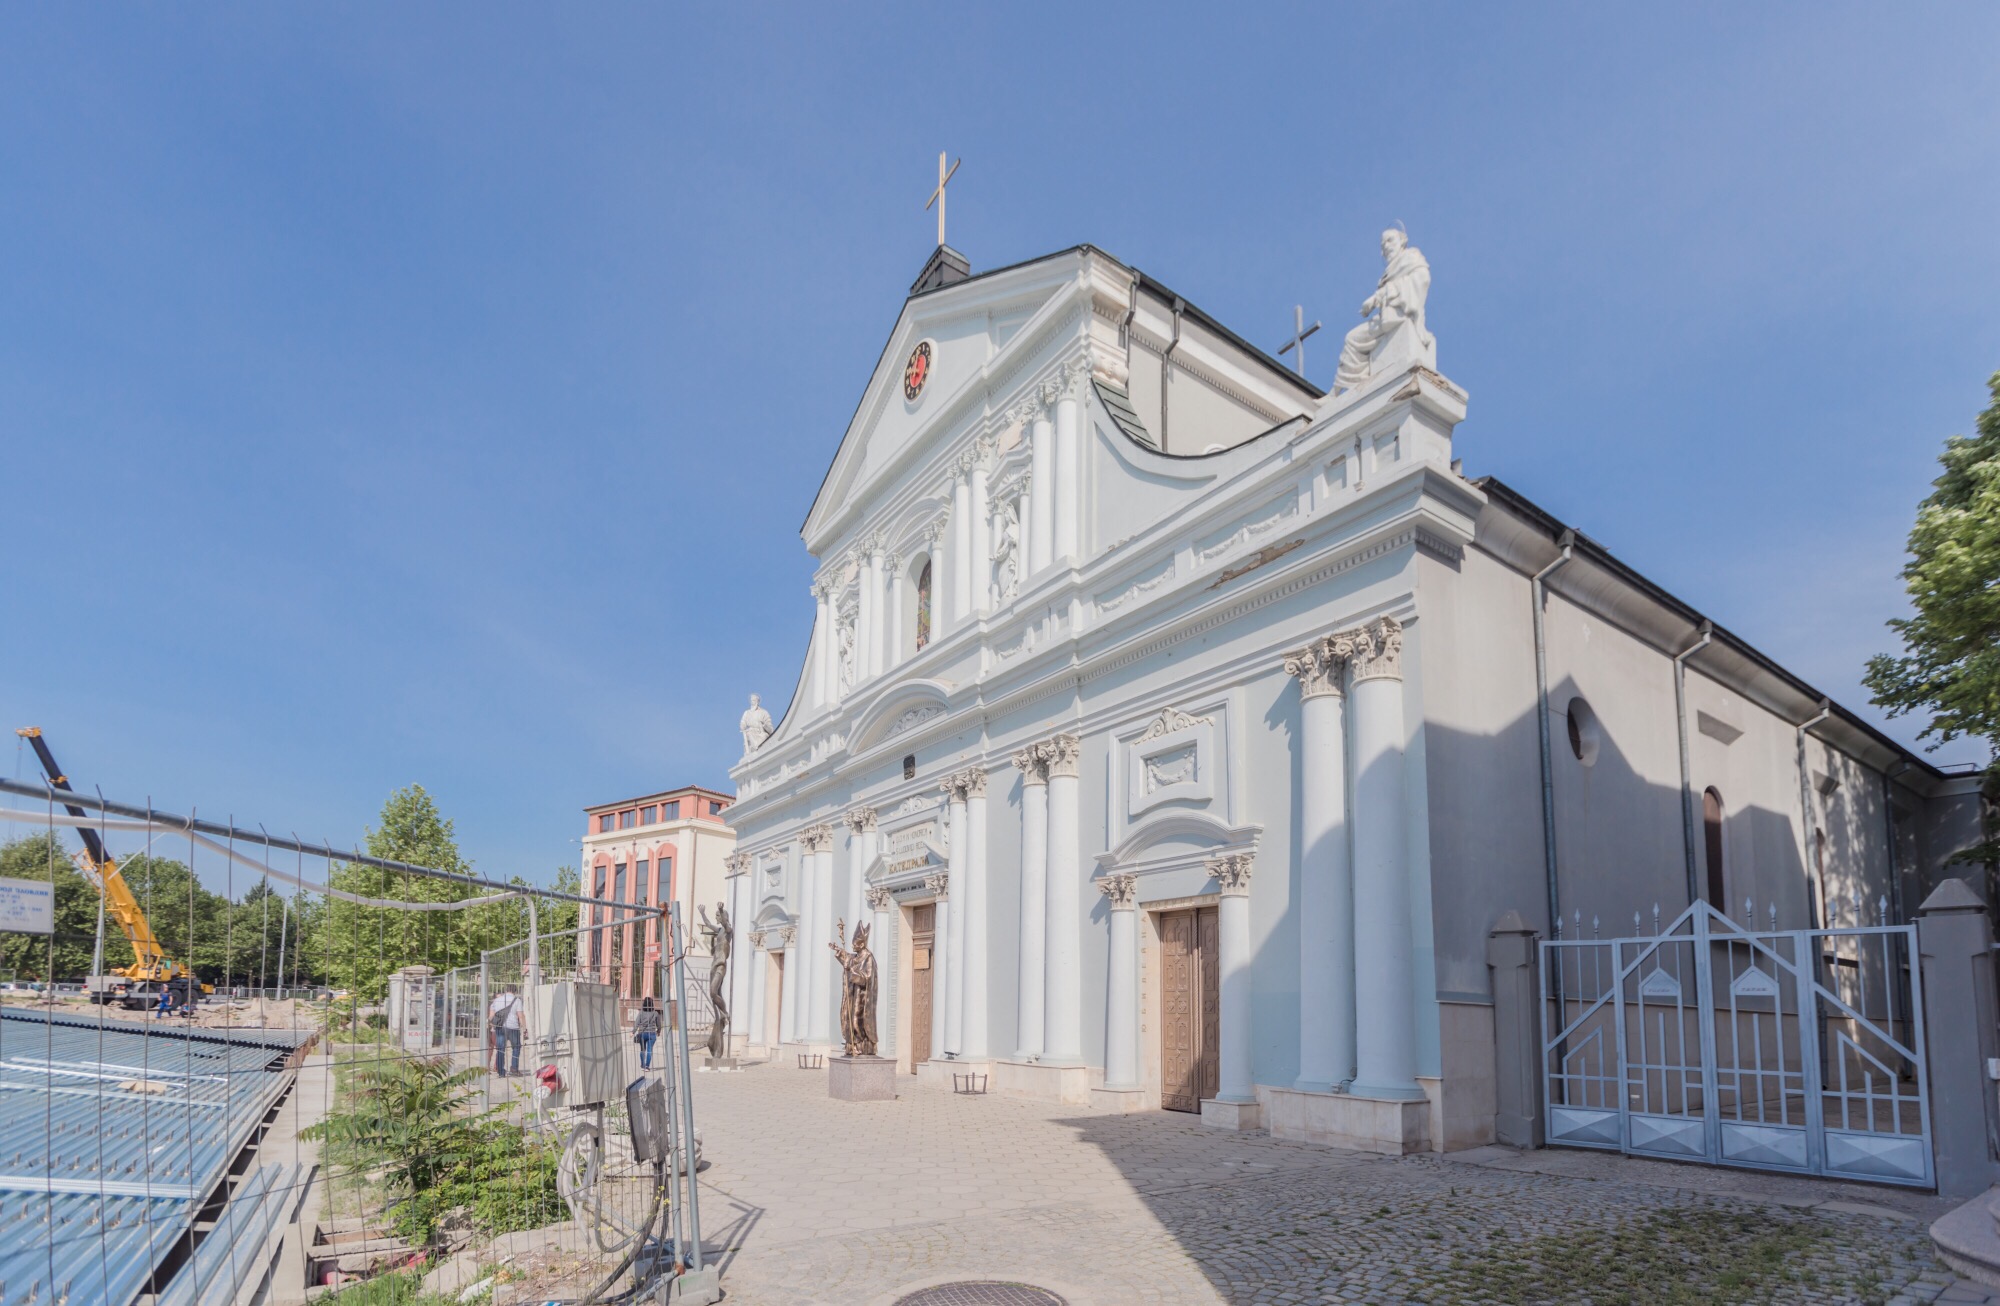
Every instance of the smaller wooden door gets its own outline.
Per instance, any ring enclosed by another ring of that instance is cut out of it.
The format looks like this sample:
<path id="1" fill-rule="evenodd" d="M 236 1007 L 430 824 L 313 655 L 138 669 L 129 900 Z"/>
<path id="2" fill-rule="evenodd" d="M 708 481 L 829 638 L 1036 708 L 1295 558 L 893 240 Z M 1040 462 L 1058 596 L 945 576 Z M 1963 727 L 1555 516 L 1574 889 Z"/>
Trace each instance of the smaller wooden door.
<path id="1" fill-rule="evenodd" d="M 912 970 L 911 1032 L 910 1041 L 912 1074 L 917 1066 L 931 1057 L 933 968 L 936 910 L 935 904 L 924 904 L 911 908 Z"/>
<path id="2" fill-rule="evenodd" d="M 1215 1096 L 1219 1088 L 1219 922 L 1216 908 L 1206 907 L 1160 915 L 1162 1108 L 1197 1113 L 1201 1099 Z"/>

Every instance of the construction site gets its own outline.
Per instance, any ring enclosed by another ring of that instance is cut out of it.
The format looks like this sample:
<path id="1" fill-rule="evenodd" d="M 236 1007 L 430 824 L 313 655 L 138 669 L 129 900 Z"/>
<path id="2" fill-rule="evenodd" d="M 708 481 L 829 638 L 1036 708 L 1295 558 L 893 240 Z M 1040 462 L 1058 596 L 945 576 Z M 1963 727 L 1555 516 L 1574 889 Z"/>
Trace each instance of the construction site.
<path id="1" fill-rule="evenodd" d="M 687 1028 L 706 1003 L 690 1000 L 686 932 L 677 905 L 608 912 L 611 924 L 574 924 L 579 895 L 438 869 L 115 802 L 73 788 L 38 731 L 22 731 L 45 771 L 41 783 L 0 780 L 9 868 L 0 881 L 0 929 L 12 973 L 0 991 L 0 1306 L 333 1304 L 716 1301 L 717 1269 L 703 1260 L 693 1083 L 703 1030 Z M 654 916 L 662 946 L 644 1011 L 628 1013 L 616 990 L 576 971 L 593 934 Z M 221 875 L 237 906 L 203 917 L 193 875 Z M 189 870 L 186 889 L 161 893 L 166 850 Z M 24 876 L 24 850 L 48 863 L 46 878 Z"/>

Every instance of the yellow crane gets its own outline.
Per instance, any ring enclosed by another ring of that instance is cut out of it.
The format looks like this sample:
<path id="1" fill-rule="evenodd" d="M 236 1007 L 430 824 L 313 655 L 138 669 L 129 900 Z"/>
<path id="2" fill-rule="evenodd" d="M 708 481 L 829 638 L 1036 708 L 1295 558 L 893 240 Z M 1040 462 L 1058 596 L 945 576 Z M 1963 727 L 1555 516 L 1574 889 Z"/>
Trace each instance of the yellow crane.
<path id="1" fill-rule="evenodd" d="M 186 978 L 193 984 L 192 972 L 168 957 L 114 859 L 107 853 L 96 831 L 86 826 L 78 829 L 84 848 L 72 856 L 80 871 L 101 891 L 105 912 L 124 933 L 134 952 L 131 965 L 88 978 L 93 998 L 102 1004 L 115 1000 L 134 1010 L 150 1005 L 151 996 L 173 980 Z M 72 786 L 59 767 L 39 727 L 18 728 L 16 734 L 30 742 L 54 790 L 69 792 Z M 84 817 L 84 809 L 71 803 L 64 806 L 73 817 Z M 213 987 L 202 983 L 201 992 L 212 993 Z"/>

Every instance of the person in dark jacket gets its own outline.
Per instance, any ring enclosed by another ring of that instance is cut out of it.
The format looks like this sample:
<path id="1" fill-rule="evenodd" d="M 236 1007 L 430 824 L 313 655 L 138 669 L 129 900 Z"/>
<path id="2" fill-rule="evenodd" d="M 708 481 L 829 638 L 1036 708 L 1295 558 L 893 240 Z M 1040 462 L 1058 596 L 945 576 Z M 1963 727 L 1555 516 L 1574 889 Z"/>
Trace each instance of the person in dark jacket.
<path id="1" fill-rule="evenodd" d="M 635 1017 L 635 1041 L 639 1047 L 642 1070 L 649 1070 L 654 1046 L 662 1031 L 662 1013 L 657 1009 L 654 998 L 648 997 L 643 1000 L 642 1008 Z"/>

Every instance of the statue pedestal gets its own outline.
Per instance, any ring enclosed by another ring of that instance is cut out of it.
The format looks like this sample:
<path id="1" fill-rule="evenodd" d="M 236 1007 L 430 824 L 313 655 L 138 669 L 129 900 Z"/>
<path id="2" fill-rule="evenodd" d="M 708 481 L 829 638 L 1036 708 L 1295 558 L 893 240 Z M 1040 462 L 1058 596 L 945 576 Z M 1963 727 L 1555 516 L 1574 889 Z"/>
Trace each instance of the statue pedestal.
<path id="1" fill-rule="evenodd" d="M 891 1100 L 895 1098 L 895 1062 L 878 1056 L 857 1057 L 828 1057 L 830 1097 L 838 1100 L 859 1101 Z"/>
<path id="2" fill-rule="evenodd" d="M 705 1055 L 703 1059 L 703 1069 L 710 1070 L 738 1070 L 738 1058 L 731 1056 L 718 1057 L 713 1055 Z"/>

